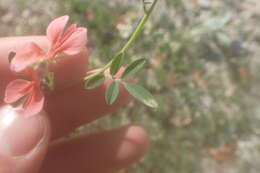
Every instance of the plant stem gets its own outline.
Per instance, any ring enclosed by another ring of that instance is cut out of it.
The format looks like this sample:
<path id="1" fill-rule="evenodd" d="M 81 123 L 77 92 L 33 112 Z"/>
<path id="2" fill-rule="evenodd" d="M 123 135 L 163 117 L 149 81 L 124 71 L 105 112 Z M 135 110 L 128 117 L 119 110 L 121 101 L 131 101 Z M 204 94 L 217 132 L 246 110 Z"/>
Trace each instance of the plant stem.
<path id="1" fill-rule="evenodd" d="M 150 8 L 144 15 L 133 32 L 132 33 L 129 39 L 123 47 L 116 55 L 117 55 L 120 53 L 125 53 L 130 47 L 137 38 L 141 32 L 144 28 L 144 27 L 148 20 L 151 15 L 152 12 L 158 1 L 159 0 L 154 0 L 154 1 L 151 7 Z M 98 75 L 106 71 L 111 65 L 115 57 L 113 59 L 109 61 L 110 62 L 98 71 L 81 79 L 80 80 L 65 84 L 63 85 L 65 86 L 61 88 L 65 88 L 80 84 L 80 83 L 88 80 L 93 77 Z"/>
<path id="2" fill-rule="evenodd" d="M 130 38 L 123 48 L 121 49 L 120 53 L 124 53 L 128 50 L 131 45 L 136 39 L 139 35 L 143 29 L 151 14 L 155 6 L 158 1 L 159 0 L 154 0 L 153 4 L 152 5 L 149 10 L 149 12 L 148 10 L 140 21 L 133 33 L 132 33 Z"/>
<path id="3" fill-rule="evenodd" d="M 129 39 L 124 46 L 116 55 L 121 54 L 119 53 L 124 53 L 129 49 L 132 44 L 137 38 L 143 29 L 146 23 L 151 15 L 152 12 L 158 1 L 159 0 L 154 0 L 154 1 L 152 5 L 148 11 L 146 12 L 131 35 Z M 115 57 L 109 62 L 109 63 L 98 72 L 95 72 L 98 74 L 95 74 L 85 77 L 84 80 L 87 80 L 96 75 L 98 75 L 106 70 L 111 66 L 112 62 Z"/>

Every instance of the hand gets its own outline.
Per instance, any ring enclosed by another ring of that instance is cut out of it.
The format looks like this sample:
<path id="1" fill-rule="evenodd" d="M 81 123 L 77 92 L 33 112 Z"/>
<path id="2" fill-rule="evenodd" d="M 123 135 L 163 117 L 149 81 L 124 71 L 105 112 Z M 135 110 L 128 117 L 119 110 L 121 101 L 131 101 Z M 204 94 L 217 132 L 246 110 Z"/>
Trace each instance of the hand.
<path id="1" fill-rule="evenodd" d="M 93 90 L 87 91 L 83 89 L 83 84 L 53 93 L 46 96 L 46 104 L 43 112 L 30 118 L 26 118 L 16 112 L 14 108 L 3 103 L 3 98 L 6 85 L 12 80 L 16 78 L 9 70 L 9 64 L 7 58 L 10 51 L 14 50 L 17 46 L 30 41 L 34 41 L 43 48 L 48 49 L 47 41 L 45 37 L 37 36 L 33 37 L 5 38 L 0 39 L 0 105 L 0 172 L 3 173 L 108 173 L 128 166 L 139 159 L 147 149 L 148 143 L 148 137 L 146 132 L 140 127 L 133 125 L 125 126 L 112 130 L 90 135 L 82 136 L 68 140 L 62 140 L 60 139 L 79 126 L 93 121 L 104 116 L 113 111 L 127 102 L 128 96 L 124 90 L 120 93 L 120 97 L 114 105 L 110 106 L 106 105 L 104 98 L 104 94 L 108 81 L 104 85 Z M 85 76 L 88 62 L 86 51 L 74 57 L 68 57 L 58 62 L 52 68 L 57 76 L 55 80 L 58 86 L 65 82 L 69 82 Z"/>

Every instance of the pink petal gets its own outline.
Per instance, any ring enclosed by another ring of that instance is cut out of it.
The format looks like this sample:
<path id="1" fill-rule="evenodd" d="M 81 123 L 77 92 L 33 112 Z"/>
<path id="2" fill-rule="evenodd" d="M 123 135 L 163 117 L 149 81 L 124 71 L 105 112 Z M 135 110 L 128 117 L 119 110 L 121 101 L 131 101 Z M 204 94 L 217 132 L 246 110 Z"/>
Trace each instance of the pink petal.
<path id="1" fill-rule="evenodd" d="M 69 55 L 74 55 L 80 53 L 85 48 L 87 40 L 87 29 L 85 28 L 77 28 L 77 30 L 73 33 L 71 35 L 60 47 L 59 49 L 59 53 L 63 53 Z"/>
<path id="2" fill-rule="evenodd" d="M 27 117 L 35 115 L 42 111 L 44 103 L 44 96 L 41 90 L 38 86 L 35 86 L 33 91 L 28 95 L 23 105 L 23 110 L 20 112 Z"/>
<path id="3" fill-rule="evenodd" d="M 66 16 L 62 16 L 55 19 L 48 25 L 46 33 L 47 35 L 48 40 L 53 44 L 58 40 L 59 36 L 61 36 L 63 33 L 65 27 L 69 19 L 69 16 L 65 15 Z"/>
<path id="4" fill-rule="evenodd" d="M 20 80 L 22 79 L 18 79 L 13 81 L 8 84 L 6 89 L 5 94 L 4 102 L 9 104 L 10 103 L 16 102 L 18 100 L 27 94 L 25 90 L 31 86 L 31 82 L 30 81 Z"/>
<path id="5" fill-rule="evenodd" d="M 66 31 L 64 33 L 62 37 L 61 43 L 62 42 L 63 42 L 67 40 L 73 33 L 77 31 L 77 25 L 76 24 L 72 24 L 72 25 L 68 27 Z"/>
<path id="6" fill-rule="evenodd" d="M 33 69 L 32 67 L 29 67 L 27 68 L 22 71 L 18 73 L 18 75 L 26 77 L 32 81 L 36 82 L 40 82 L 40 73 L 42 73 L 38 70 Z"/>
<path id="7" fill-rule="evenodd" d="M 26 44 L 18 48 L 16 52 L 16 56 L 14 58 L 11 62 L 11 70 L 16 71 L 14 72 L 19 72 L 23 70 L 30 65 L 37 62 L 38 61 L 44 58 L 44 51 L 36 44 L 32 42 L 28 43 L 26 43 Z"/>

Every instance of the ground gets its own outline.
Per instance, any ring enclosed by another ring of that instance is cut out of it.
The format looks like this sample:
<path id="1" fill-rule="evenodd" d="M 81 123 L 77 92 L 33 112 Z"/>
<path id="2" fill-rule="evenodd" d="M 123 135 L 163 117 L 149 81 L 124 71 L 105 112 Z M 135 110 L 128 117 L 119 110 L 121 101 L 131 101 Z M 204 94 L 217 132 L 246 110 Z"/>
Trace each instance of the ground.
<path id="1" fill-rule="evenodd" d="M 148 58 L 149 62 L 141 73 L 139 82 L 147 86 L 161 104 L 157 112 L 136 102 L 132 102 L 114 115 L 85 127 L 80 128 L 75 134 L 85 131 L 94 131 L 114 127 L 122 124 L 133 123 L 141 124 L 146 127 L 151 135 L 151 149 L 140 162 L 127 170 L 121 172 L 154 173 L 185 173 L 190 172 L 227 173 L 256 173 L 260 171 L 260 156 L 259 125 L 260 116 L 259 103 L 260 77 L 258 76 L 260 67 L 259 55 L 260 31 L 260 2 L 253 0 L 160 0 L 152 18 L 141 37 L 127 54 L 130 60 L 140 57 Z M 51 19 L 64 14 L 69 14 L 74 22 L 89 28 L 89 48 L 91 55 L 91 68 L 99 67 L 107 61 L 124 43 L 142 13 L 140 1 L 112 0 L 114 1 L 98 0 L 94 1 L 88 0 L 44 0 L 0 0 L 0 37 L 44 34 L 46 26 Z"/>

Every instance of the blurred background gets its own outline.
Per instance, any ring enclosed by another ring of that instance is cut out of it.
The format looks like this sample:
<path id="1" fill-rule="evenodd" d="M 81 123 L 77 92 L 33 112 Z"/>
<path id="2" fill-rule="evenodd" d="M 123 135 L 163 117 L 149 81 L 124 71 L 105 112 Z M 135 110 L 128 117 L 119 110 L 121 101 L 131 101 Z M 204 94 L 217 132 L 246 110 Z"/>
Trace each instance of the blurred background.
<path id="1" fill-rule="evenodd" d="M 134 46 L 127 53 L 128 61 L 141 57 L 149 59 L 144 70 L 138 75 L 141 83 L 155 95 L 160 105 L 157 111 L 148 108 L 134 101 L 112 115 L 87 126 L 80 128 L 72 135 L 76 135 L 84 131 L 91 132 L 112 128 L 124 124 L 135 123 L 143 125 L 149 132 L 151 136 L 151 147 L 148 153 L 140 162 L 125 170 L 120 170 L 121 173 L 260 173 L 260 75 L 258 75 L 260 71 L 260 2 L 256 0 L 159 0 L 159 3 L 145 29 Z M 123 45 L 142 14 L 142 8 L 140 0 L 50 0 L 0 0 L 0 36 L 38 35 L 43 34 L 48 23 L 57 16 L 67 14 L 72 17 L 72 22 L 88 28 L 89 36 L 88 46 L 91 57 L 91 69 L 99 67 L 108 62 L 110 57 L 116 53 Z"/>

